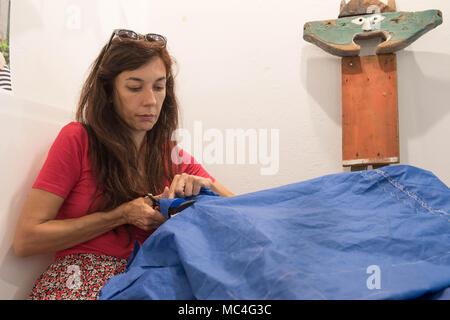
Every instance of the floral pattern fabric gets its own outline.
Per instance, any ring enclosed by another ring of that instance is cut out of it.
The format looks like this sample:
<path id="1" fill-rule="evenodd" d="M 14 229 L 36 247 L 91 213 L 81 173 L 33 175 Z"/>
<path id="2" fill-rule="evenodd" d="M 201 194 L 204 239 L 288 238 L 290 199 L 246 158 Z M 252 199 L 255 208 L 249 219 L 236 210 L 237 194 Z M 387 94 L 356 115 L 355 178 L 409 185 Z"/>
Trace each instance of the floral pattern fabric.
<path id="1" fill-rule="evenodd" d="M 96 300 L 99 293 L 104 284 L 113 276 L 125 272 L 127 263 L 127 259 L 103 255 L 89 254 L 71 254 L 58 259 L 48 267 L 46 271 L 39 277 L 29 295 L 29 299 L 34 300 Z"/>

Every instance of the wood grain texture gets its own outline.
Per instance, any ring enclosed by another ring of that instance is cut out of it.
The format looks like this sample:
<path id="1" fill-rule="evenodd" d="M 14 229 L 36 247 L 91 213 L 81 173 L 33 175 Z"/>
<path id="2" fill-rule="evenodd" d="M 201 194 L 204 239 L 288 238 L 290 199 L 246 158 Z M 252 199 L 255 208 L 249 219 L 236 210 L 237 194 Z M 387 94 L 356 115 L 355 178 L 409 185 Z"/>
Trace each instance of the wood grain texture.
<path id="1" fill-rule="evenodd" d="M 397 88 L 397 62 L 395 54 L 359 57 L 346 57 L 342 59 L 342 126 L 343 166 L 349 166 L 379 164 L 388 164 L 399 163 L 398 93 Z"/>

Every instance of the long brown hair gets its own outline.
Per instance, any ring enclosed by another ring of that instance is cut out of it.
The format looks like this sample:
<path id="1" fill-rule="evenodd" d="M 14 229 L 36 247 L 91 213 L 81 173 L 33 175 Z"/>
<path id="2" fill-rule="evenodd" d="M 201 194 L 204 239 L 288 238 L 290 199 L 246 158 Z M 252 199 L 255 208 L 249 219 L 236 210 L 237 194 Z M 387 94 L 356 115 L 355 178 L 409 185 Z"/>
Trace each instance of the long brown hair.
<path id="1" fill-rule="evenodd" d="M 173 178 L 174 167 L 170 164 L 170 152 L 175 143 L 169 140 L 178 126 L 178 105 L 175 93 L 175 86 L 172 68 L 173 61 L 164 45 L 158 42 L 115 38 L 108 49 L 105 45 L 91 67 L 90 73 L 83 86 L 76 115 L 76 120 L 84 125 L 87 131 L 89 144 L 89 155 L 91 163 L 91 168 L 97 182 L 96 199 L 95 210 L 110 210 L 125 202 L 130 201 L 146 193 L 158 194 L 163 192 L 165 180 L 170 182 Z M 127 126 L 116 112 L 113 103 L 114 80 L 121 72 L 138 69 L 157 57 L 161 58 L 165 66 L 166 72 L 166 96 L 157 122 L 151 130 L 147 132 L 144 142 L 144 180 L 140 179 L 139 166 L 139 150 L 135 147 Z"/>

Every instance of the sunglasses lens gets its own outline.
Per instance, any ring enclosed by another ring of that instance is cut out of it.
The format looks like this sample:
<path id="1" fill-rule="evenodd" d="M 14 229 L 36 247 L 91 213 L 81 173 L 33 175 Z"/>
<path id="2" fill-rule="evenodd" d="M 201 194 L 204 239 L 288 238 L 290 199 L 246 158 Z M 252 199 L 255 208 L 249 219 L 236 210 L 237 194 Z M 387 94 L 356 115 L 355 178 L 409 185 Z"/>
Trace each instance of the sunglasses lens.
<path id="1" fill-rule="evenodd" d="M 117 33 L 118 36 L 124 38 L 129 38 L 134 40 L 138 40 L 139 37 L 138 36 L 135 32 L 127 30 L 119 30 Z"/>
<path id="2" fill-rule="evenodd" d="M 166 43 L 166 38 L 164 36 L 156 34 L 147 34 L 146 37 L 147 41 L 155 41 L 159 42 Z"/>

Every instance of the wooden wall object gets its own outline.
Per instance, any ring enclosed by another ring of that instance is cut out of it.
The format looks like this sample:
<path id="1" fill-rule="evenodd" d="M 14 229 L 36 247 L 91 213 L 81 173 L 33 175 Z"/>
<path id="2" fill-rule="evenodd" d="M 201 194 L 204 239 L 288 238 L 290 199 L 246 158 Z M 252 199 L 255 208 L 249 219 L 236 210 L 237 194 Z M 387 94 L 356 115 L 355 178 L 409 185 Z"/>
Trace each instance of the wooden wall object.
<path id="1" fill-rule="evenodd" d="M 303 33 L 304 40 L 313 43 L 330 54 L 342 57 L 342 154 L 343 166 L 350 166 L 352 171 L 367 169 L 369 164 L 375 167 L 399 163 L 398 91 L 397 80 L 397 59 L 395 52 L 405 48 L 429 31 L 442 24 L 443 19 L 441 10 L 428 10 L 420 12 L 396 12 L 396 0 L 342 0 L 338 19 L 308 22 L 304 24 Z M 360 57 L 360 47 L 354 41 L 381 37 L 382 41 L 376 48 L 376 55 Z"/>
<path id="2" fill-rule="evenodd" d="M 389 54 L 358 57 L 347 57 L 342 59 L 342 144 L 343 166 L 352 166 L 383 165 L 399 163 L 398 95 L 397 90 L 397 65 L 396 54 Z"/>
<path id="3" fill-rule="evenodd" d="M 438 10 L 428 10 L 421 12 L 394 12 L 371 15 L 356 17 L 348 17 L 332 20 L 309 22 L 304 25 L 304 32 L 303 36 L 304 40 L 313 43 L 330 54 L 343 57 L 348 56 L 356 56 L 360 54 L 360 46 L 353 42 L 358 39 L 382 38 L 383 42 L 378 45 L 376 54 L 381 54 L 392 53 L 405 48 L 415 41 L 427 32 L 435 28 L 442 23 L 442 12 Z M 377 18 L 379 22 L 373 20 Z"/>
<path id="4" fill-rule="evenodd" d="M 349 0 L 351 1 L 342 0 L 341 3 L 339 18 L 351 16 L 363 15 L 368 14 L 377 13 L 396 12 L 396 4 L 395 0 L 388 0 L 387 3 L 379 0 Z"/>

